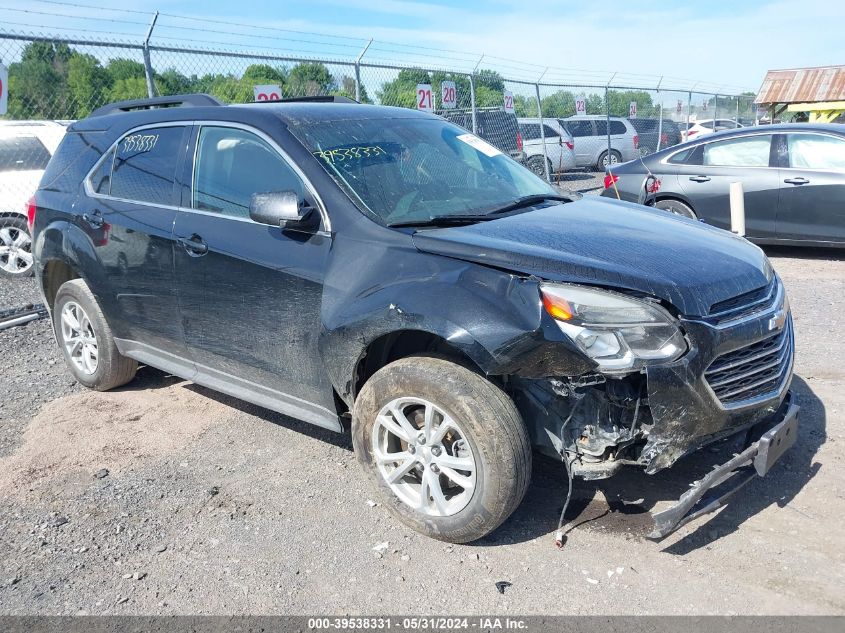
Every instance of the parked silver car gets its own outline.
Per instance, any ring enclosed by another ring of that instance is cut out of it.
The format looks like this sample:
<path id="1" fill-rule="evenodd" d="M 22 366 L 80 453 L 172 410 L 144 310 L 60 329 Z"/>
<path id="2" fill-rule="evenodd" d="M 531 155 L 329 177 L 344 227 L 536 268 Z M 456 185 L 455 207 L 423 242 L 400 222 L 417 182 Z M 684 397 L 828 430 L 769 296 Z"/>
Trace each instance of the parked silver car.
<path id="1" fill-rule="evenodd" d="M 558 120 L 551 118 L 543 118 L 543 134 L 540 129 L 540 120 L 536 118 L 519 118 L 518 121 L 526 157 L 525 165 L 535 173 L 544 178 L 546 174 L 544 160 L 548 163 L 548 171 L 549 175 L 570 171 L 576 167 L 574 148 L 574 140 Z M 543 149 L 543 135 L 545 135 L 545 153 Z"/>
<path id="2" fill-rule="evenodd" d="M 639 156 L 638 144 L 639 138 L 636 131 L 627 119 L 618 117 L 610 117 L 610 151 L 608 155 L 608 117 L 599 115 L 593 116 L 575 116 L 558 120 L 574 139 L 576 164 L 579 167 L 603 169 L 608 165 L 633 160 Z"/>

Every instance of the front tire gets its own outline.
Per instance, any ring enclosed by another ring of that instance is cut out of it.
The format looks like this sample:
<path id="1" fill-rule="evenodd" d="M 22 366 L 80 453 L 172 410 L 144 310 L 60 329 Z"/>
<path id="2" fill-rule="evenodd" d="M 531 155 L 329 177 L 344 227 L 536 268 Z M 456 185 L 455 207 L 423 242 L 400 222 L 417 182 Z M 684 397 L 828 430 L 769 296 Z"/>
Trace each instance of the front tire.
<path id="1" fill-rule="evenodd" d="M 365 383 L 353 406 L 352 438 L 357 459 L 381 495 L 388 510 L 406 525 L 427 536 L 452 543 L 465 543 L 481 538 L 495 529 L 511 515 L 523 498 L 530 480 L 532 457 L 527 429 L 512 400 L 499 388 L 471 369 L 439 357 L 411 357 L 396 361 L 379 370 Z"/>
<path id="2" fill-rule="evenodd" d="M 109 326 L 95 298 L 83 280 L 77 279 L 64 283 L 57 293 L 53 309 L 53 323 L 57 339 L 68 367 L 77 381 L 89 388 L 100 391 L 106 391 L 126 384 L 136 375 L 137 362 L 121 355 L 117 348 Z"/>
<path id="3" fill-rule="evenodd" d="M 693 209 L 686 204 L 680 201 L 672 199 L 666 199 L 655 202 L 654 207 L 663 210 L 667 211 L 673 214 L 695 220 L 697 217 Z"/>
<path id="4" fill-rule="evenodd" d="M 27 277 L 32 276 L 34 272 L 31 235 L 27 225 L 26 219 L 22 216 L 15 215 L 0 218 L 0 275 L 10 277 Z"/>
<path id="5" fill-rule="evenodd" d="M 544 162 L 548 165 L 548 171 L 550 178 L 554 173 L 554 171 L 550 160 L 539 155 L 535 155 L 528 159 L 526 166 L 536 175 L 545 180 L 546 175 Z"/>

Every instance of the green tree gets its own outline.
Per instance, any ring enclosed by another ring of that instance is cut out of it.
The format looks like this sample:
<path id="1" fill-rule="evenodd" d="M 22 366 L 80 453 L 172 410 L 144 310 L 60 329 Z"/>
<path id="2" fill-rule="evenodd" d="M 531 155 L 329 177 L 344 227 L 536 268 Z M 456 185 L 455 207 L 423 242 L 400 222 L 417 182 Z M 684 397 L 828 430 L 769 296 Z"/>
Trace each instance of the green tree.
<path id="1" fill-rule="evenodd" d="M 68 96 L 67 83 L 67 65 L 73 53 L 66 44 L 39 41 L 28 44 L 21 53 L 21 61 L 9 65 L 9 100 L 8 113 L 11 118 L 73 118 L 75 112 Z"/>
<path id="2" fill-rule="evenodd" d="M 145 77 L 127 77 L 129 78 L 119 79 L 114 82 L 108 92 L 108 101 L 112 102 L 117 101 L 146 98 L 149 94 Z"/>
<path id="3" fill-rule="evenodd" d="M 395 79 L 382 85 L 382 89 L 376 93 L 381 104 L 386 105 L 412 108 L 416 108 L 416 88 L 418 84 L 432 84 L 431 75 L 426 71 L 419 69 L 402 69 Z"/>
<path id="4" fill-rule="evenodd" d="M 92 110 L 105 104 L 109 97 L 112 81 L 107 71 L 94 56 L 74 52 L 67 62 L 67 75 L 66 80 L 68 97 L 74 110 L 73 118 L 85 118 Z"/>
<path id="5" fill-rule="evenodd" d="M 197 76 L 188 77 L 174 69 L 169 69 L 160 74 L 156 73 L 154 77 L 155 86 L 158 94 L 163 96 L 170 95 L 185 94 L 202 91 L 197 89 L 198 81 Z"/>
<path id="6" fill-rule="evenodd" d="M 299 63 L 289 70 L 287 92 L 290 96 L 307 96 L 328 95 L 338 90 L 337 83 L 327 67 L 321 63 Z"/>
<path id="7" fill-rule="evenodd" d="M 251 82 L 251 85 L 274 84 L 283 87 L 287 80 L 288 71 L 284 68 L 275 68 L 266 64 L 254 64 L 247 67 L 242 76 L 243 81 Z"/>
<path id="8" fill-rule="evenodd" d="M 474 80 L 476 85 L 476 89 L 481 86 L 485 86 L 502 94 L 505 88 L 504 80 L 498 72 L 487 69 L 483 69 L 474 74 Z"/>
<path id="9" fill-rule="evenodd" d="M 139 78 L 145 79 L 145 68 L 143 64 L 133 60 L 122 58 L 116 58 L 110 60 L 107 65 L 106 69 L 113 82 L 121 80 Z"/>
<path id="10" fill-rule="evenodd" d="M 331 94 L 338 96 L 343 96 L 351 99 L 355 99 L 355 78 L 348 76 L 342 76 L 339 81 L 338 89 Z M 360 103 L 372 103 L 365 86 L 362 83 L 360 87 Z"/>
<path id="11" fill-rule="evenodd" d="M 544 117 L 557 118 L 564 118 L 575 114 L 575 97 L 570 91 L 560 90 L 541 99 L 542 112 Z"/>

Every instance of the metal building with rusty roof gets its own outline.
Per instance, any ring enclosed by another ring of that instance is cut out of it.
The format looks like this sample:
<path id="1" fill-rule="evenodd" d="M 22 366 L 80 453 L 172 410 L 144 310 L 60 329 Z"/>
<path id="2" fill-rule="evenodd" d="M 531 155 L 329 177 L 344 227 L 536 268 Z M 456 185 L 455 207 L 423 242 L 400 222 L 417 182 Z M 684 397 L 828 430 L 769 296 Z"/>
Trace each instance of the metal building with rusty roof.
<path id="1" fill-rule="evenodd" d="M 765 107 L 771 111 L 772 121 L 784 112 L 808 112 L 810 122 L 831 122 L 845 112 L 845 66 L 827 66 L 821 67 L 774 70 L 768 71 L 754 103 Z"/>

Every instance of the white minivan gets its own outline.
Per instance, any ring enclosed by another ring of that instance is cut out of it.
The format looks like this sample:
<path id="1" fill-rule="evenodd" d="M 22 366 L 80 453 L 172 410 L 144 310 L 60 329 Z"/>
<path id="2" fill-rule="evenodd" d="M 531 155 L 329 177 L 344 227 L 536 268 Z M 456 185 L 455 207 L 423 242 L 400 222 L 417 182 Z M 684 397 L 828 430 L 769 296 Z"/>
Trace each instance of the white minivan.
<path id="1" fill-rule="evenodd" d="M 549 175 L 559 174 L 574 169 L 576 165 L 573 138 L 556 119 L 548 118 L 543 119 L 543 130 L 541 135 L 540 120 L 537 118 L 519 118 L 518 122 L 526 156 L 525 165 L 535 173 L 545 179 L 546 174 L 544 160 L 548 163 L 548 171 Z M 543 148 L 543 134 L 545 138 L 545 154 Z"/>

